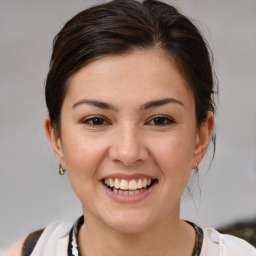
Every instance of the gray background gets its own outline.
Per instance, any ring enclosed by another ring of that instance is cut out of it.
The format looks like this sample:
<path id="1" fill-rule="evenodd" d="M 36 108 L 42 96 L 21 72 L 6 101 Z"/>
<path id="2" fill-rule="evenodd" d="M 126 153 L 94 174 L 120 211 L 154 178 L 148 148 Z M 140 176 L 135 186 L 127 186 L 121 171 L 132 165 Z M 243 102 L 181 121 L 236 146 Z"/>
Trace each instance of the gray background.
<path id="1" fill-rule="evenodd" d="M 66 21 L 79 11 L 91 5 L 103 1 L 61 0 L 0 0 L 0 247 L 6 247 L 18 238 L 55 220 L 74 221 L 81 213 L 81 206 L 71 190 L 67 177 L 59 177 L 57 171 L 58 167 L 44 132 L 43 121 L 46 111 L 44 100 L 44 84 L 50 56 L 52 39 Z M 192 180 L 193 200 L 186 194 L 182 208 L 182 217 L 189 219 L 203 226 L 220 226 L 239 220 L 247 220 L 256 217 L 256 54 L 256 0 L 183 0 L 170 1 L 184 13 L 195 20 L 205 35 L 211 46 L 215 59 L 215 69 L 219 79 L 220 91 L 216 128 L 217 136 L 217 149 L 215 159 L 210 169 L 208 169 L 209 160 L 200 165 L 200 177 Z"/>

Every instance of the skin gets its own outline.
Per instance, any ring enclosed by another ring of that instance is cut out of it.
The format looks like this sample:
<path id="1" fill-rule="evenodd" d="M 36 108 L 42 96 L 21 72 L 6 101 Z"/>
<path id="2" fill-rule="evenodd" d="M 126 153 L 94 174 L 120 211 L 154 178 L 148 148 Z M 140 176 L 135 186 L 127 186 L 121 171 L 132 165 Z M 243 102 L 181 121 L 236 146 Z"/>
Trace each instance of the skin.
<path id="1" fill-rule="evenodd" d="M 166 57 L 165 53 L 158 49 L 147 50 L 139 51 L 120 56 L 107 56 L 92 62 L 77 72 L 70 80 L 68 91 L 64 100 L 61 115 L 61 137 L 57 137 L 51 124 L 49 116 L 45 118 L 45 128 L 48 137 L 58 161 L 67 172 L 72 186 L 82 204 L 85 222 L 79 233 L 79 245 L 83 255 L 191 255 L 195 241 L 195 232 L 189 225 L 179 219 L 181 195 L 188 181 L 191 171 L 202 159 L 207 149 L 214 124 L 213 112 L 208 112 L 207 119 L 198 129 L 196 123 L 194 98 L 189 86 L 180 74 L 171 59 Z M 157 182 L 147 197 L 137 202 L 118 202 L 109 197 L 102 183 L 103 178 L 117 173 L 127 175 L 151 175 Z M 99 104 L 95 105 L 92 100 L 107 103 L 111 108 Z M 156 105 L 146 103 L 169 99 Z M 90 119 L 96 116 L 101 119 Z M 162 119 L 156 119 L 160 115 Z"/>
<path id="2" fill-rule="evenodd" d="M 7 250 L 6 250 L 2 256 L 16 256 L 21 255 L 22 251 L 22 248 L 26 238 L 25 237 L 21 239 L 13 245 Z"/>

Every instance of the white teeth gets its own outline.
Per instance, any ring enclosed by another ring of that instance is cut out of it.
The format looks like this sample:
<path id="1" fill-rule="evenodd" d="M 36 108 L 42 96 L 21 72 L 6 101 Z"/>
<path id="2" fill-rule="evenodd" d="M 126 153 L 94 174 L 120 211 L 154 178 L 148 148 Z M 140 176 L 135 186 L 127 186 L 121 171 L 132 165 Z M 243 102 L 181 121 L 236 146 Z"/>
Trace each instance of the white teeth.
<path id="1" fill-rule="evenodd" d="M 108 179 L 109 181 L 109 186 L 112 187 L 114 186 L 114 184 L 112 180 L 113 179 Z"/>
<path id="2" fill-rule="evenodd" d="M 113 191 L 114 193 L 124 195 L 135 195 L 139 194 L 147 189 L 145 188 L 138 190 L 127 190 L 115 189 L 114 187 Z"/>
<path id="3" fill-rule="evenodd" d="M 142 187 L 142 180 L 140 178 L 138 181 L 138 186 L 137 184 L 138 189 L 141 189 Z"/>
<path id="4" fill-rule="evenodd" d="M 117 190 L 118 189 L 120 188 L 120 184 L 118 179 L 116 178 L 114 182 L 114 186 Z"/>
<path id="5" fill-rule="evenodd" d="M 135 180 L 131 180 L 129 183 L 129 190 L 136 190 L 137 189 L 137 185 Z"/>
<path id="6" fill-rule="evenodd" d="M 129 186 L 128 181 L 123 179 L 122 179 L 120 183 L 120 188 L 123 190 L 128 190 Z"/>
<path id="7" fill-rule="evenodd" d="M 133 179 L 129 181 L 129 180 L 114 178 L 107 178 L 109 179 L 104 179 L 104 184 L 112 188 L 112 187 L 117 191 L 115 192 L 116 194 L 118 190 L 121 190 L 126 191 L 124 190 L 135 191 L 141 189 L 147 188 L 152 182 L 152 180 L 148 178 L 149 179 L 145 178 L 139 179 L 137 180 Z"/>

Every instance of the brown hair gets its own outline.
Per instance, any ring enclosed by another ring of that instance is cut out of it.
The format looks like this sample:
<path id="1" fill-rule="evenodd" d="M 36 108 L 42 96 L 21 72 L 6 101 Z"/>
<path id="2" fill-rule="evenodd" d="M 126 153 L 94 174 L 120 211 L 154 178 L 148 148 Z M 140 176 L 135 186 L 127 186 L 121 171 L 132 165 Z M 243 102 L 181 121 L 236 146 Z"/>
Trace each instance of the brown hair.
<path id="1" fill-rule="evenodd" d="M 194 96 L 196 109 L 196 120 L 198 126 L 206 120 L 207 115 L 207 111 L 214 111 L 215 107 L 213 99 L 214 87 L 214 82 L 210 54 L 206 42 L 196 27 L 188 18 L 181 14 L 173 7 L 163 2 L 152 0 L 147 0 L 140 2 L 133 0 L 115 0 L 110 2 L 92 7 L 81 12 L 67 22 L 54 39 L 53 50 L 50 65 L 50 69 L 47 78 L 45 92 L 46 100 L 51 122 L 60 137 L 60 113 L 67 89 L 69 78 L 85 65 L 94 60 L 103 56 L 117 54 L 123 54 L 128 53 L 137 49 L 149 49 L 154 47 L 158 47 L 162 49 L 170 56 L 174 59 L 179 70 L 188 83 Z"/>

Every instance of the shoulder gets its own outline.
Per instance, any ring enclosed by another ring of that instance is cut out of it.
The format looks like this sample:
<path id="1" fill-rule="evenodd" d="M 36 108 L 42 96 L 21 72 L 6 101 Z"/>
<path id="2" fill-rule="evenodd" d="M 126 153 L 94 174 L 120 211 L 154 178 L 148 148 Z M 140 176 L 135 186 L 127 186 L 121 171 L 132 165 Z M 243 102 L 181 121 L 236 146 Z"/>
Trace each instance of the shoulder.
<path id="1" fill-rule="evenodd" d="M 230 235 L 221 235 L 223 238 L 225 245 L 226 250 L 231 253 L 232 252 L 233 254 L 231 255 L 241 255 L 256 256 L 256 248 L 244 240 L 234 236 Z"/>
<path id="2" fill-rule="evenodd" d="M 57 222 L 49 225 L 44 229 L 40 230 L 30 233 L 27 237 L 23 238 L 16 243 L 12 246 L 6 251 L 5 250 L 4 256 L 15 256 L 34 255 L 34 254 L 31 253 L 35 251 L 40 251 L 40 253 L 46 250 L 48 252 L 54 250 L 56 250 L 56 245 L 65 238 L 65 240 L 67 240 L 70 229 L 70 225 L 62 223 L 57 223 Z M 35 255 L 42 255 L 36 253 Z M 46 254 L 48 253 L 44 254 L 43 255 L 48 255 Z"/>
<path id="3" fill-rule="evenodd" d="M 26 237 L 25 237 L 21 239 L 10 247 L 8 250 L 3 253 L 3 256 L 20 256 L 22 255 L 22 251 L 23 245 L 26 239 Z"/>
<path id="4" fill-rule="evenodd" d="M 256 256 L 256 250 L 254 247 L 244 240 L 234 236 L 221 234 L 217 231 L 211 228 L 205 228 L 207 229 L 203 229 L 204 235 L 204 237 L 202 249 L 202 255 L 217 256 L 217 255 L 234 256 Z"/>

